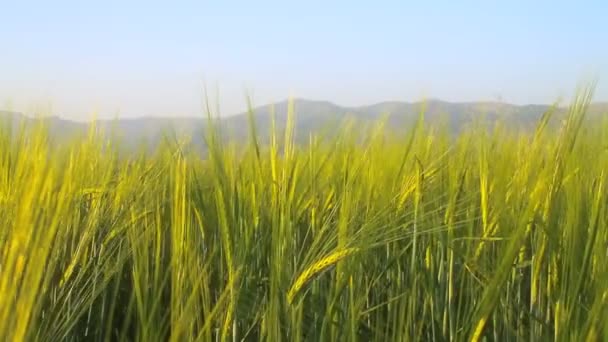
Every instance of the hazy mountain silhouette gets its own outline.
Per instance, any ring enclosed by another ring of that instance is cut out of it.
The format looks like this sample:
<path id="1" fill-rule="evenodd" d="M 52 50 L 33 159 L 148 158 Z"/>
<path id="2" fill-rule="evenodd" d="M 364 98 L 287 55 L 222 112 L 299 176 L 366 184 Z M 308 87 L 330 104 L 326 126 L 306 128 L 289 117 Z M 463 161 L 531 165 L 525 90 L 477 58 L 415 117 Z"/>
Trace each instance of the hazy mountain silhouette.
<path id="1" fill-rule="evenodd" d="M 271 121 L 271 111 L 275 113 L 277 130 L 282 130 L 285 126 L 290 105 L 294 107 L 296 131 L 299 137 L 307 139 L 309 132 L 330 133 L 347 119 L 353 119 L 359 123 L 372 123 L 385 118 L 388 128 L 396 131 L 408 129 L 414 124 L 420 112 L 424 111 L 425 122 L 445 124 L 450 131 L 456 133 L 479 118 L 484 118 L 489 125 L 501 120 L 511 126 L 524 129 L 533 128 L 544 113 L 552 107 L 545 105 L 517 105 L 495 102 L 477 102 L 457 103 L 435 100 L 415 103 L 399 102 L 384 102 L 366 106 L 352 107 L 339 106 L 330 102 L 295 99 L 257 107 L 252 111 L 258 134 L 263 139 L 269 136 Z M 154 147 L 165 138 L 172 139 L 177 136 L 191 136 L 193 145 L 202 146 L 204 133 L 208 123 L 206 116 L 200 117 L 190 117 L 174 118 L 150 117 L 128 118 L 116 120 L 101 120 L 96 123 L 97 127 L 111 134 L 123 144 L 130 147 L 145 143 L 150 147 Z M 0 120 L 11 120 L 13 129 L 23 124 L 32 125 L 41 120 L 48 125 L 50 136 L 58 140 L 64 140 L 84 134 L 89 130 L 89 124 L 67 120 L 55 116 L 38 119 L 13 112 L 0 111 Z M 219 119 L 219 125 L 224 135 L 238 140 L 247 138 L 250 130 L 248 112 L 225 117 Z M 608 103 L 595 103 L 590 106 L 589 117 L 594 120 L 608 115 Z M 566 108 L 557 108 L 555 123 L 566 113 Z"/>

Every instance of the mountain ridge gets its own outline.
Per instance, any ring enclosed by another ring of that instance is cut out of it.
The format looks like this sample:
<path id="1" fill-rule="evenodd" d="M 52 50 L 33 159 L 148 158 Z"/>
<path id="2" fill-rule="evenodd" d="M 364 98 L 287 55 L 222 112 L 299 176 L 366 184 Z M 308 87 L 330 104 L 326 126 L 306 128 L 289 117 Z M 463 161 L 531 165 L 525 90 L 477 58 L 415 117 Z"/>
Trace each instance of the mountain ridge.
<path id="1" fill-rule="evenodd" d="M 385 101 L 362 106 L 341 106 L 329 101 L 296 98 L 263 105 L 253 108 L 255 122 L 258 133 L 262 138 L 270 136 L 271 111 L 274 107 L 277 128 L 281 129 L 286 125 L 288 108 L 291 103 L 295 109 L 295 126 L 298 133 L 307 137 L 309 133 L 335 127 L 346 119 L 351 118 L 363 123 L 369 123 L 385 118 L 390 128 L 410 127 L 416 120 L 421 110 L 425 112 L 425 121 L 433 123 L 441 122 L 447 125 L 450 131 L 458 132 L 478 117 L 483 117 L 491 123 L 503 118 L 507 124 L 519 127 L 534 127 L 542 115 L 552 105 L 535 104 L 521 105 L 492 101 L 464 102 L 452 102 L 435 99 L 415 102 Z M 178 117 L 146 116 L 95 120 L 96 125 L 105 130 L 113 130 L 127 145 L 137 145 L 144 140 L 156 145 L 168 129 L 179 135 L 191 136 L 194 144 L 202 144 L 205 129 L 208 123 L 208 118 L 204 115 Z M 35 122 L 42 118 L 48 124 L 51 136 L 66 138 L 86 131 L 93 121 L 81 122 L 62 118 L 58 116 L 35 117 L 12 111 L 0 111 L 0 118 L 10 118 L 15 126 L 25 122 Z M 249 122 L 248 111 L 232 115 L 218 118 L 221 129 L 230 136 L 239 139 L 249 135 Z M 590 103 L 589 114 L 593 118 L 608 114 L 608 102 Z M 556 111 L 562 114 L 566 112 L 568 106 L 559 106 Z"/>
<path id="2" fill-rule="evenodd" d="M 302 98 L 294 98 L 258 105 L 254 107 L 254 112 L 262 111 L 272 106 L 279 107 L 286 107 L 289 102 L 293 101 L 296 105 L 300 104 L 324 105 L 351 111 L 356 111 L 367 108 L 391 106 L 405 106 L 420 107 L 430 104 L 437 104 L 451 106 L 471 106 L 484 105 L 502 107 L 512 107 L 523 108 L 528 107 L 550 108 L 556 105 L 554 104 L 531 103 L 527 104 L 518 104 L 506 102 L 486 100 L 474 101 L 450 101 L 434 98 L 426 100 L 414 101 L 407 101 L 389 100 L 360 105 L 342 105 L 331 101 Z M 72 122 L 80 124 L 87 124 L 93 121 L 103 122 L 116 121 L 132 121 L 148 119 L 157 120 L 187 120 L 198 119 L 207 120 L 206 115 L 198 116 L 194 115 L 186 116 L 169 116 L 147 115 L 117 118 L 108 118 L 82 121 L 62 117 L 58 115 L 41 116 L 48 120 L 49 118 Z M 4 109 L 0 109 L 0 115 L 13 114 L 19 114 L 34 119 L 38 116 L 17 111 Z M 608 110 L 608 101 L 599 101 L 590 103 L 590 107 L 598 107 Z M 241 116 L 247 116 L 248 110 L 244 110 L 236 113 L 221 117 L 222 120 Z M 569 105 L 560 105 L 556 107 L 562 109 L 567 109 Z"/>

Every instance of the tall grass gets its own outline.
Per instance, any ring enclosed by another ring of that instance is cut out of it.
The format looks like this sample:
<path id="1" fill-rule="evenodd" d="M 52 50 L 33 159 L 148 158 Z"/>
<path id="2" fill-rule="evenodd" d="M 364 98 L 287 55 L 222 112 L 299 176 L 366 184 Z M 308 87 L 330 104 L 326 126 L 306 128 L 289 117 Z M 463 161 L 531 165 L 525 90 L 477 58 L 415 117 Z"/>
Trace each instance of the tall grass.
<path id="1" fill-rule="evenodd" d="M 209 153 L 198 156 L 179 140 L 165 144 L 153 154 L 134 154 L 130 159 L 119 158 L 118 147 L 106 142 L 93 124 L 89 134 L 69 144 L 51 147 L 44 127 L 28 127 L 15 132 L 6 124 L 0 134 L 0 341 L 115 341 L 230 341 L 253 340 L 284 341 L 499 340 L 607 340 L 608 327 L 608 124 L 584 123 L 590 93 L 584 92 L 574 101 L 558 132 L 547 128 L 552 112 L 545 113 L 534 132 L 513 131 L 499 124 L 489 130 L 482 123 L 453 138 L 441 127 L 426 125 L 421 114 L 417 127 L 392 135 L 380 124 L 365 131 L 352 124 L 330 138 L 311 136 L 308 144 L 295 144 L 294 109 L 289 110 L 287 126 L 282 132 L 275 128 L 268 145 L 256 140 L 255 120 L 251 120 L 250 142 L 226 142 L 213 124 L 205 136 Z"/>

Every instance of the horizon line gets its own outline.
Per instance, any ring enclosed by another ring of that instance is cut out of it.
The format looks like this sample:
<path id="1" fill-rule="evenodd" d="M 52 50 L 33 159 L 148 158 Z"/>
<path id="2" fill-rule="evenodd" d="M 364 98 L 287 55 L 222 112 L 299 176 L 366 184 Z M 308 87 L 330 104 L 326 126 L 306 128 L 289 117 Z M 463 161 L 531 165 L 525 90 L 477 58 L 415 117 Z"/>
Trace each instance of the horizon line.
<path id="1" fill-rule="evenodd" d="M 534 106 L 555 107 L 564 109 L 569 107 L 569 102 L 562 104 L 563 101 L 556 101 L 550 104 L 546 103 L 535 103 L 517 104 L 510 102 L 493 100 L 465 101 L 453 101 L 443 100 L 439 98 L 428 98 L 423 100 L 411 101 L 388 100 L 361 105 L 342 105 L 329 100 L 322 100 L 299 97 L 291 97 L 285 99 L 260 105 L 254 105 L 253 111 L 287 103 L 291 101 L 298 102 L 307 102 L 312 103 L 325 104 L 346 109 L 358 109 L 388 104 L 415 105 L 421 105 L 432 102 L 456 105 L 474 105 L 478 104 L 495 105 L 502 105 L 514 107 L 525 107 Z M 87 119 L 77 119 L 64 117 L 59 114 L 44 115 L 28 113 L 28 112 L 0 108 L 0 113 L 16 114 L 25 116 L 29 118 L 38 119 L 56 118 L 62 120 L 73 122 L 84 122 L 124 120 L 128 121 L 132 120 L 149 119 L 199 119 L 206 118 L 206 114 L 202 115 L 181 115 L 177 116 L 165 115 L 144 115 L 108 118 L 96 119 L 97 115 L 93 114 Z M 250 108 L 234 113 L 218 116 L 222 119 L 246 115 Z M 593 101 L 588 104 L 592 105 L 608 105 L 608 101 Z"/>

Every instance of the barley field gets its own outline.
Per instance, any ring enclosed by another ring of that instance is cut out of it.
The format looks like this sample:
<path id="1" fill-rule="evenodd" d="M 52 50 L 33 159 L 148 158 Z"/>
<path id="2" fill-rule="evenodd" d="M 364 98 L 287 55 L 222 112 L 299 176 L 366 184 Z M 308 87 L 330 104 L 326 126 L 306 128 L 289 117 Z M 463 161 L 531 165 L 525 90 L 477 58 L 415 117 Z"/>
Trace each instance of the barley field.
<path id="1" fill-rule="evenodd" d="M 498 123 L 489 128 L 480 121 L 454 137 L 439 126 L 426 123 L 422 114 L 416 126 L 390 133 L 381 122 L 364 130 L 347 123 L 331 137 L 312 136 L 296 144 L 292 110 L 285 129 L 275 127 L 269 141 L 258 140 L 253 119 L 248 141 L 226 141 L 212 125 L 205 136 L 207 152 L 202 154 L 189 149 L 186 140 L 168 140 L 152 153 L 139 153 L 126 158 L 92 124 L 90 134 L 61 145 L 50 144 L 44 125 L 16 128 L 4 123 L 0 137 L 0 341 L 548 341 L 608 341 L 608 121 L 590 123 L 585 118 L 592 92 L 579 93 L 556 128 L 548 124 L 557 118 L 549 110 L 531 131 L 514 130 Z"/>

